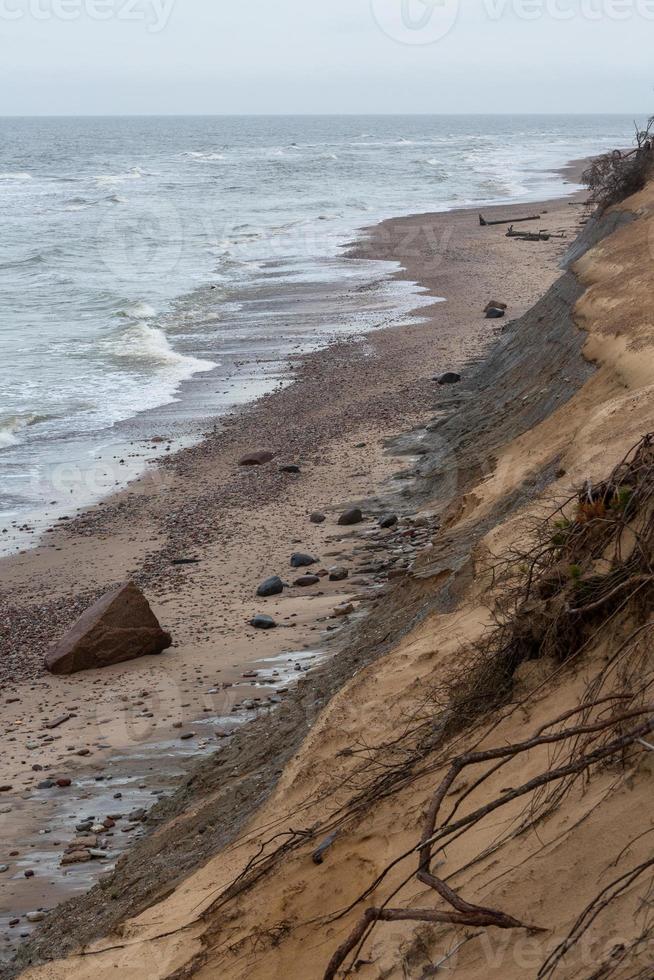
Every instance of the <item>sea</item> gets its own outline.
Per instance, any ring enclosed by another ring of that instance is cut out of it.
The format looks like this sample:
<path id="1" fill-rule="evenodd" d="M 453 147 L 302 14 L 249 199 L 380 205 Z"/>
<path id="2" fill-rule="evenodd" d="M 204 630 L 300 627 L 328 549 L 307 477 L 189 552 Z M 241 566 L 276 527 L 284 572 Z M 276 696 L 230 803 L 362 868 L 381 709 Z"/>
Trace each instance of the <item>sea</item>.
<path id="1" fill-rule="evenodd" d="M 417 285 L 397 280 L 392 263 L 347 259 L 343 249 L 367 225 L 400 214 L 536 200 L 575 191 L 558 170 L 569 161 L 631 143 L 634 127 L 632 116 L 348 116 L 84 117 L 0 118 L 0 553 L 8 553 L 32 541 L 38 525 L 75 512 L 127 482 L 165 450 L 197 440 L 220 416 L 288 381 L 288 358 L 363 331 L 409 320 L 427 299 Z"/>

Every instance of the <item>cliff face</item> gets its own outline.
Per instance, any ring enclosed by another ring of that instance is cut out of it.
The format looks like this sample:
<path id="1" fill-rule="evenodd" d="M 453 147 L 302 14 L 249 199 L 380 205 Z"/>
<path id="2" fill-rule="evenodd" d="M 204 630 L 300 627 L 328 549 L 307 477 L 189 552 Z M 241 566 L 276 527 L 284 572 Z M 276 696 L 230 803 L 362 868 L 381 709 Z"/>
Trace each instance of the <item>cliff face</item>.
<path id="1" fill-rule="evenodd" d="M 654 751 L 650 750 L 654 675 L 649 624 L 651 606 L 650 546 L 654 469 L 648 442 L 629 453 L 654 426 L 654 262 L 654 184 L 586 231 L 570 268 L 536 307 L 502 334 L 490 357 L 430 426 L 403 439 L 424 449 L 414 493 L 423 509 L 440 514 L 442 526 L 408 578 L 390 593 L 372 631 L 360 636 L 362 651 L 387 636 L 390 650 L 376 662 L 351 661 L 352 677 L 313 720 L 272 795 L 233 843 L 114 936 L 81 955 L 25 974 L 29 978 L 133 977 L 318 978 L 348 969 L 360 978 L 428 978 L 444 967 L 460 978 L 652 977 L 652 861 Z M 421 836 L 436 838 L 431 851 L 416 852 Z M 311 855 L 322 841 L 329 844 L 319 865 Z M 482 753 L 450 769 L 455 760 L 472 751 Z"/>

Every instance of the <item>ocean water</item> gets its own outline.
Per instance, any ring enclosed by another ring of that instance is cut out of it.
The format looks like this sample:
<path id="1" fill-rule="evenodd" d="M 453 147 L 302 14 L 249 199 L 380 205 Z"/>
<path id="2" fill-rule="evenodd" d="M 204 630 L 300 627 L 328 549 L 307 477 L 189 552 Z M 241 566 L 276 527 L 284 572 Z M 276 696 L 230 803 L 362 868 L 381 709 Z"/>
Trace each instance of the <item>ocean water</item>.
<path id="1" fill-rule="evenodd" d="M 288 354 L 317 347 L 340 335 L 397 321 L 421 303 L 416 289 L 390 280 L 390 265 L 344 260 L 341 247 L 363 226 L 392 215 L 489 203 L 536 200 L 564 189 L 556 169 L 573 159 L 631 142 L 633 121 L 624 116 L 382 117 L 298 117 L 0 118 L 0 529 L 15 526 L 45 507 L 51 515 L 91 500 L 124 481 L 141 463 L 118 469 L 114 459 L 121 448 L 157 434 L 192 440 L 213 416 L 278 384 Z"/>

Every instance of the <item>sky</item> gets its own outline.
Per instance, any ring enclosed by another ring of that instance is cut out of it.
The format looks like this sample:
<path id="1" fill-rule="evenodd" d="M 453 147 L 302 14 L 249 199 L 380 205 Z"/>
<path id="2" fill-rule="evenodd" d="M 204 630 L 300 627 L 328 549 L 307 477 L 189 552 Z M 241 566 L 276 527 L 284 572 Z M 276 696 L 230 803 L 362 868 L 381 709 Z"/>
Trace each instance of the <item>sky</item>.
<path id="1" fill-rule="evenodd" d="M 382 113 L 497 113 L 546 112 L 654 113 L 654 0 L 0 0 L 0 115 L 99 114 Z"/>

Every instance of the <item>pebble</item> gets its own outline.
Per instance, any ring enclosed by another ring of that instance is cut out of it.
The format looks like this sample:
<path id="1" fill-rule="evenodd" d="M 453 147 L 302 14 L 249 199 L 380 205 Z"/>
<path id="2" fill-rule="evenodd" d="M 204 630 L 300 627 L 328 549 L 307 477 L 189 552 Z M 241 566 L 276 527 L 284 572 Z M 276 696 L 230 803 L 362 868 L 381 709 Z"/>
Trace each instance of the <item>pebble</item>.
<path id="1" fill-rule="evenodd" d="M 0 873 L 4 873 L 8 871 L 9 870 L 9 866 L 4 864 L 2 865 L 0 865 Z"/>
<path id="2" fill-rule="evenodd" d="M 461 380 L 461 375 L 455 372 L 445 372 L 439 376 L 435 379 L 439 385 L 449 385 L 459 383 Z"/>
<path id="3" fill-rule="evenodd" d="M 294 553 L 291 557 L 290 563 L 293 568 L 307 567 L 317 563 L 318 559 L 317 559 L 311 555 L 303 553 Z"/>
<path id="4" fill-rule="evenodd" d="M 343 513 L 339 518 L 338 523 L 341 526 L 350 526 L 358 524 L 363 521 L 363 516 L 362 511 L 358 508 L 351 508 Z"/>
<path id="5" fill-rule="evenodd" d="M 319 576 L 315 575 L 304 575 L 295 580 L 294 585 L 302 588 L 309 587 L 318 584 L 321 580 Z"/>
<path id="6" fill-rule="evenodd" d="M 326 522 L 326 515 L 319 512 L 313 512 L 310 516 L 310 522 L 317 525 Z"/>
<path id="7" fill-rule="evenodd" d="M 261 583 L 257 590 L 257 595 L 260 597 L 269 597 L 283 593 L 284 584 L 279 576 L 272 576 Z"/>
<path id="8" fill-rule="evenodd" d="M 329 577 L 330 581 L 335 582 L 343 581 L 348 578 L 349 574 L 348 569 L 342 566 L 335 566 L 329 569 Z"/>
<path id="9" fill-rule="evenodd" d="M 388 529 L 397 525 L 398 521 L 397 515 L 393 514 L 389 514 L 383 516 L 379 521 L 379 527 L 383 529 Z"/>
<path id="10" fill-rule="evenodd" d="M 46 913 L 41 911 L 37 911 L 33 912 L 27 913 L 26 918 L 28 922 L 33 923 L 38 923 L 44 920 L 46 916 Z"/>
<path id="11" fill-rule="evenodd" d="M 277 624 L 272 617 L 265 615 L 257 615 L 250 621 L 250 625 L 256 629 L 265 630 L 269 630 L 277 627 Z"/>

